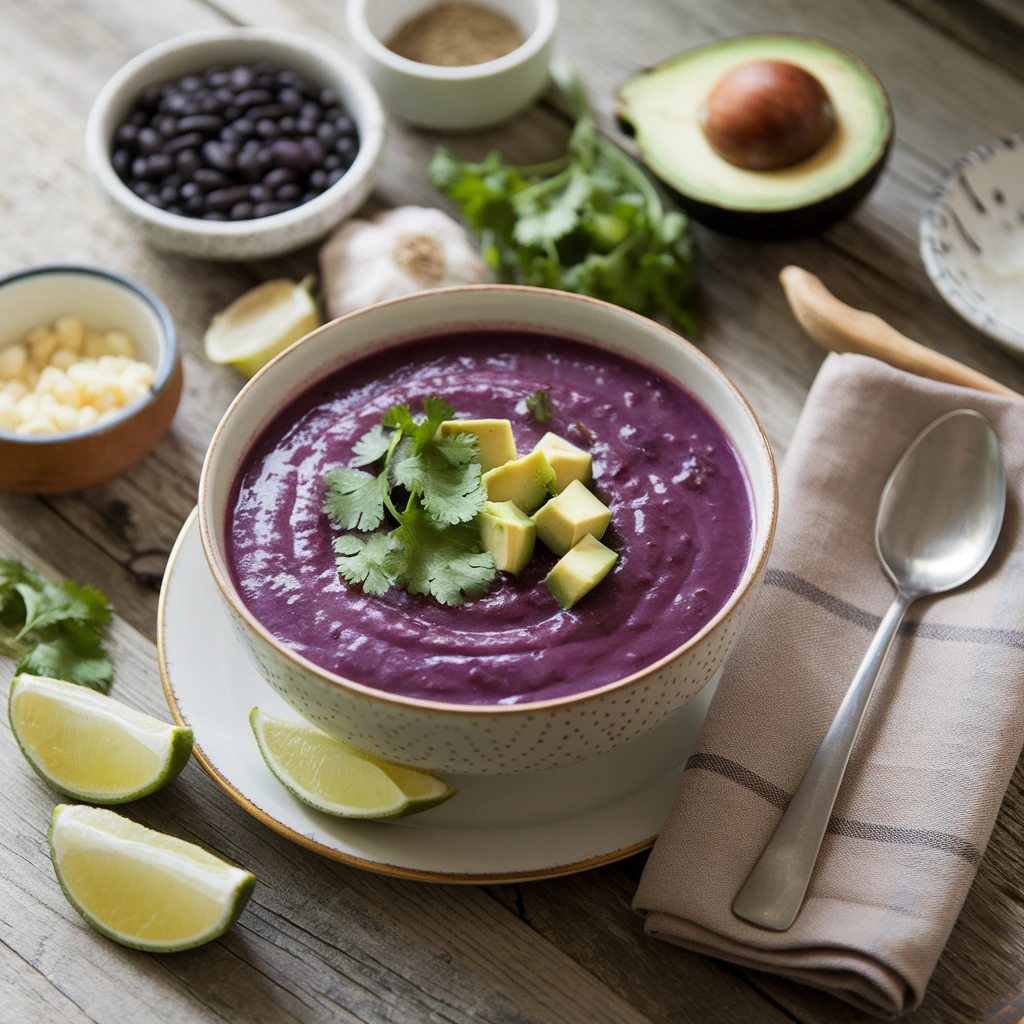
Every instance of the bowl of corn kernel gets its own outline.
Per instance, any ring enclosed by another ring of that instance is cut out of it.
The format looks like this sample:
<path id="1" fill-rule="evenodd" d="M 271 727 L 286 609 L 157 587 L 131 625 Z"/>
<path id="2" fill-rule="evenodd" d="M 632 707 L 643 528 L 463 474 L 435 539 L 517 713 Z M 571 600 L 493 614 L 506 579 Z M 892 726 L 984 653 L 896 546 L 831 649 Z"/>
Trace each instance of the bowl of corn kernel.
<path id="1" fill-rule="evenodd" d="M 175 330 L 167 309 L 147 288 L 118 273 L 88 265 L 52 264 L 23 269 L 0 278 L 0 488 L 40 493 L 76 490 L 102 483 L 126 471 L 148 453 L 168 430 L 180 397 L 182 378 Z"/>

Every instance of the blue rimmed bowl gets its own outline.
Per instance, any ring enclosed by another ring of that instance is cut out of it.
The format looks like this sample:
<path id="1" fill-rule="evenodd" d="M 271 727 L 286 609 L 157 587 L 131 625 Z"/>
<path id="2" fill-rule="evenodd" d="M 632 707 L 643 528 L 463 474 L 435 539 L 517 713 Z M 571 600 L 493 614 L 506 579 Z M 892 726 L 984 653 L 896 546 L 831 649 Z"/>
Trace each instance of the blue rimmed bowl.
<path id="1" fill-rule="evenodd" d="M 138 358 L 154 366 L 154 383 L 147 394 L 106 421 L 90 427 L 53 434 L 25 435 L 0 430 L 0 488 L 35 493 L 52 493 L 84 489 L 117 477 L 143 458 L 166 433 L 178 405 L 182 387 L 182 370 L 175 329 L 166 307 L 151 291 L 128 277 L 100 267 L 77 264 L 50 264 L 25 268 L 0 277 L 0 349 L 21 340 L 31 328 L 75 313 L 94 331 L 125 330 L 135 339 Z"/>

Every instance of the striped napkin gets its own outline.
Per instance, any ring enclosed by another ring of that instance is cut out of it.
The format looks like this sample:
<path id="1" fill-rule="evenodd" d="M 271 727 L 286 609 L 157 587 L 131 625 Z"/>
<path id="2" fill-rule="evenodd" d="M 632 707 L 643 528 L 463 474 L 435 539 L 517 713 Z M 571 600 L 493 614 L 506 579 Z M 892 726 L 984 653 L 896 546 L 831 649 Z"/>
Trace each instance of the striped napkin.
<path id="1" fill-rule="evenodd" d="M 895 1015 L 917 1007 L 974 877 L 1024 740 L 1024 555 L 1021 516 L 1024 493 L 1024 403 L 925 380 L 863 356 L 829 355 L 812 389 L 781 473 L 779 530 L 758 604 L 730 662 L 680 786 L 676 803 L 647 863 L 634 903 L 651 935 L 746 966 L 777 973 L 825 990 L 879 1015 Z M 951 594 L 915 604 L 896 641 L 858 740 L 802 911 L 789 932 L 761 930 L 731 914 L 731 902 L 757 860 L 822 738 L 894 592 L 873 548 L 874 525 L 880 494 L 891 470 L 913 438 L 938 416 L 959 408 L 973 408 L 989 418 L 1002 442 L 1008 482 L 1007 513 L 997 550 L 976 581 Z"/>

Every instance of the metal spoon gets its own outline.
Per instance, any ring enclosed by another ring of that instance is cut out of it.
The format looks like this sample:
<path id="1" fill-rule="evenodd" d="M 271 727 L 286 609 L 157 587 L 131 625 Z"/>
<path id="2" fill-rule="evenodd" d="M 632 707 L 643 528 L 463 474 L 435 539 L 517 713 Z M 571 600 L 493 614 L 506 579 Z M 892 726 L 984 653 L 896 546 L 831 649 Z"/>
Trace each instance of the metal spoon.
<path id="1" fill-rule="evenodd" d="M 1006 483 L 999 441 L 989 422 L 977 412 L 959 409 L 936 420 L 915 439 L 891 473 L 882 495 L 876 525 L 876 547 L 883 567 L 898 590 L 829 728 L 767 846 L 734 901 L 732 910 L 738 917 L 768 930 L 785 931 L 793 924 L 802 905 L 834 804 L 871 695 L 896 633 L 911 603 L 919 598 L 948 591 L 967 582 L 985 565 L 995 546 L 1004 516 Z"/>

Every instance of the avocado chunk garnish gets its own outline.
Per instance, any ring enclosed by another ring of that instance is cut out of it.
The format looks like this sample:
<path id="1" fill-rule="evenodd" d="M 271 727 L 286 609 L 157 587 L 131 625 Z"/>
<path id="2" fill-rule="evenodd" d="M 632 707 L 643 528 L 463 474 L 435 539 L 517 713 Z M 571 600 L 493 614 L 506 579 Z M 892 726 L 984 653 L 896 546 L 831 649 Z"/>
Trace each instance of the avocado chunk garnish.
<path id="1" fill-rule="evenodd" d="M 555 565 L 545 579 L 547 587 L 563 609 L 569 610 L 608 575 L 618 558 L 618 554 L 588 533 L 566 554 Z"/>
<path id="2" fill-rule="evenodd" d="M 617 91 L 619 123 L 634 136 L 648 168 L 672 189 L 685 210 L 708 226 L 726 233 L 751 238 L 793 237 L 818 232 L 848 213 L 868 194 L 884 167 L 894 131 L 890 101 L 877 77 L 857 57 L 823 40 L 796 35 L 766 34 L 743 36 L 711 43 L 682 53 L 629 79 Z"/>
<path id="3" fill-rule="evenodd" d="M 516 575 L 528 564 L 534 552 L 537 530 L 536 524 L 511 501 L 499 502 L 488 501 L 477 519 L 480 530 L 483 547 L 494 557 L 495 569 Z"/>
<path id="4" fill-rule="evenodd" d="M 527 455 L 508 462 L 483 474 L 482 479 L 487 491 L 488 500 L 496 503 L 511 501 L 529 516 L 553 494 L 555 474 L 543 451 L 535 450 Z"/>
<path id="5" fill-rule="evenodd" d="M 481 468 L 484 473 L 517 458 L 517 451 L 512 430 L 511 422 L 507 419 L 447 420 L 440 425 L 441 436 L 449 436 L 453 434 L 472 434 L 477 438 Z"/>
<path id="6" fill-rule="evenodd" d="M 532 517 L 537 529 L 538 538 L 556 555 L 564 556 L 588 534 L 598 539 L 602 538 L 611 518 L 611 510 L 579 480 L 573 480 L 565 490 L 542 506 Z"/>
<path id="7" fill-rule="evenodd" d="M 592 457 L 589 453 L 579 448 L 561 436 L 549 431 L 538 442 L 534 449 L 544 452 L 555 474 L 554 491 L 556 495 L 564 491 L 574 479 L 586 484 L 592 479 Z"/>

